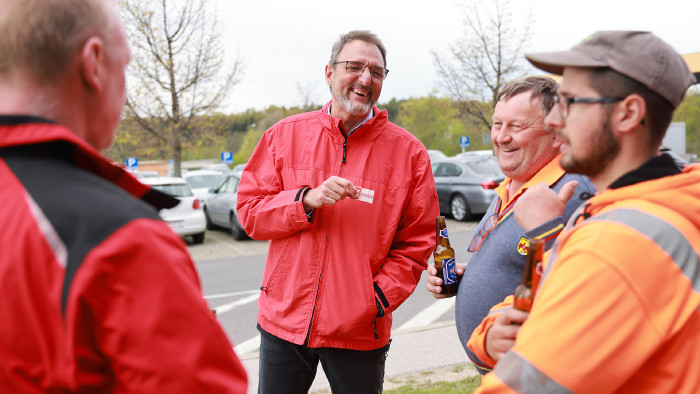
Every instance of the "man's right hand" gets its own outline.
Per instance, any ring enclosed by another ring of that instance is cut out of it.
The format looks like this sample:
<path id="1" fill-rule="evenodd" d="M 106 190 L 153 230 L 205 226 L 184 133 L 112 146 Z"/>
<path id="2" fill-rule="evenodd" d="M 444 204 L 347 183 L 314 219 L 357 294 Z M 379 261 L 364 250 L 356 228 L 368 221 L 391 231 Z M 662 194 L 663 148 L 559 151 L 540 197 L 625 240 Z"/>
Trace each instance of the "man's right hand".
<path id="1" fill-rule="evenodd" d="M 428 277 L 427 290 L 431 292 L 434 298 L 440 299 L 452 297 L 456 294 L 441 294 L 442 290 L 441 286 L 443 283 L 442 279 L 437 276 L 437 270 L 434 263 L 429 265 L 427 269 Z M 457 263 L 455 265 L 455 271 L 458 276 L 462 276 L 465 270 L 465 266 Z"/>
<path id="2" fill-rule="evenodd" d="M 562 216 L 568 201 L 573 195 L 579 181 L 568 181 L 557 194 L 544 182 L 539 183 L 527 189 L 518 199 L 513 208 L 514 216 L 519 225 L 527 232 L 550 220 L 558 216 Z"/>
<path id="3" fill-rule="evenodd" d="M 529 313 L 509 307 L 496 318 L 486 334 L 486 351 L 493 360 L 499 361 L 508 350 L 512 348 L 522 323 L 527 320 Z"/>
<path id="4" fill-rule="evenodd" d="M 304 195 L 302 199 L 303 206 L 305 211 L 315 208 L 319 208 L 323 205 L 333 205 L 337 202 L 347 197 L 354 199 L 359 199 L 359 192 L 349 180 L 336 176 L 331 176 L 319 186 L 313 189 L 308 190 Z"/>

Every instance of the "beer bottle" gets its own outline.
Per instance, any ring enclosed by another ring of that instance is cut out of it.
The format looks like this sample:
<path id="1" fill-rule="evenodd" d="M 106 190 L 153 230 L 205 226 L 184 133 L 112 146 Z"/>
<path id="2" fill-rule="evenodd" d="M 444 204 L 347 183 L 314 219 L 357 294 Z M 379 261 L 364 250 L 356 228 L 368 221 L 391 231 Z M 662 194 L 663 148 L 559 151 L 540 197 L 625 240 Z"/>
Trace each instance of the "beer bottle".
<path id="1" fill-rule="evenodd" d="M 437 271 L 437 276 L 441 278 L 443 282 L 442 287 L 442 294 L 456 294 L 458 290 L 459 284 L 461 277 L 456 274 L 455 267 L 455 254 L 454 250 L 450 245 L 444 216 L 438 216 L 436 219 L 436 249 L 434 253 L 434 257 L 435 267 Z"/>
<path id="2" fill-rule="evenodd" d="M 526 262 L 521 283 L 516 289 L 514 295 L 514 308 L 528 312 L 530 311 L 536 291 L 536 287 L 538 283 L 533 283 L 533 279 L 536 274 L 535 271 L 538 263 L 541 262 L 544 250 L 544 241 L 540 239 L 529 239 L 529 244 L 526 258 Z"/>

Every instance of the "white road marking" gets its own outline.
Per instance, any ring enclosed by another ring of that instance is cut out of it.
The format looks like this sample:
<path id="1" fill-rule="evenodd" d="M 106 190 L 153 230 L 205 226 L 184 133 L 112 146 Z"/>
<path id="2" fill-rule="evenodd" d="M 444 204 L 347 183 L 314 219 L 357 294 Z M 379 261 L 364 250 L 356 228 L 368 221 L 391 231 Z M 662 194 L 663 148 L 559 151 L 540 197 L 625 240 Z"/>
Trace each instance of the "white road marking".
<path id="1" fill-rule="evenodd" d="M 434 322 L 442 316 L 446 312 L 452 308 L 455 304 L 456 297 L 452 297 L 450 298 L 437 300 L 428 307 L 424 309 L 398 328 L 398 330 L 414 328 L 428 325 Z"/>
<path id="2" fill-rule="evenodd" d="M 203 297 L 206 299 L 213 299 L 224 298 L 233 297 L 241 295 L 245 295 L 258 293 L 261 291 L 259 290 L 250 290 L 248 291 L 244 291 L 229 293 L 225 293 L 206 296 Z"/>
<path id="3" fill-rule="evenodd" d="M 244 298 L 242 298 L 233 302 L 221 305 L 215 308 L 217 315 L 223 314 L 232 310 L 239 306 L 240 306 L 257 301 L 259 297 L 259 292 L 256 293 Z"/>
<path id="4" fill-rule="evenodd" d="M 261 341 L 261 336 L 259 333 L 258 335 L 241 343 L 234 346 L 234 349 L 237 355 L 241 355 L 252 352 L 259 349 Z"/>

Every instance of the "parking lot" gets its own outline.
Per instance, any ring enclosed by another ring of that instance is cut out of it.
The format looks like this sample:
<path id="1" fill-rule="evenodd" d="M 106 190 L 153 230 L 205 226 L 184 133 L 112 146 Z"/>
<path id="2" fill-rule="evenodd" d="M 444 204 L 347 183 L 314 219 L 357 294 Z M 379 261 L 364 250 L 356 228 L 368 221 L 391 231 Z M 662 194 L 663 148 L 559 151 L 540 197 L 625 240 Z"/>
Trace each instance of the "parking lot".
<path id="1" fill-rule="evenodd" d="M 258 241 L 250 239 L 239 241 L 234 240 L 228 230 L 224 229 L 217 229 L 213 230 L 207 230 L 204 243 L 196 245 L 192 243 L 190 239 L 186 240 L 190 253 L 194 260 L 199 262 L 209 260 L 225 258 L 235 256 L 235 257 L 257 255 L 263 255 L 267 253 L 268 241 Z M 452 232 L 473 231 L 480 218 L 479 216 L 472 221 L 463 222 L 450 219 L 446 220 L 448 231 Z"/>
<path id="2" fill-rule="evenodd" d="M 230 231 L 224 229 L 206 230 L 204 243 L 196 245 L 187 240 L 188 248 L 192 257 L 196 261 L 201 261 L 225 258 L 235 256 L 265 255 L 267 252 L 268 241 L 258 241 L 250 239 L 241 241 L 237 241 L 232 238 Z"/>

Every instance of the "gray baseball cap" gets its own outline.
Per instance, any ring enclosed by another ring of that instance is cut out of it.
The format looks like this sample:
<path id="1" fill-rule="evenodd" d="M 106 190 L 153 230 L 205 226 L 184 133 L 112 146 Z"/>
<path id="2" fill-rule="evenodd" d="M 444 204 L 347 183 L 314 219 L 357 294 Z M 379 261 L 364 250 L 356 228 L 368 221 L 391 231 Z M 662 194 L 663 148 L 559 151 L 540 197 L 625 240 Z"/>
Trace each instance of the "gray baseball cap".
<path id="1" fill-rule="evenodd" d="M 598 31 L 567 51 L 526 54 L 526 57 L 535 67 L 554 74 L 561 75 L 564 67 L 601 68 L 608 67 L 641 83 L 670 102 L 676 109 L 682 101 L 688 88 L 696 82 L 685 61 L 672 47 L 650 32 L 638 31 Z"/>

